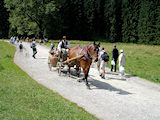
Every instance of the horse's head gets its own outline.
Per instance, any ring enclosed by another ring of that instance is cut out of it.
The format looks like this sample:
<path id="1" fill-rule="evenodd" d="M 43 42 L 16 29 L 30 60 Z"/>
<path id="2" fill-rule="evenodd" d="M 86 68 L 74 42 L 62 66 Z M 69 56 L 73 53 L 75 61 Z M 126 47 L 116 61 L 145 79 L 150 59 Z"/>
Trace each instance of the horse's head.
<path id="1" fill-rule="evenodd" d="M 91 59 L 98 60 L 98 53 L 100 45 L 100 41 L 97 45 L 94 40 L 94 43 L 90 45 L 88 49 L 90 53 L 90 56 L 93 58 Z"/>

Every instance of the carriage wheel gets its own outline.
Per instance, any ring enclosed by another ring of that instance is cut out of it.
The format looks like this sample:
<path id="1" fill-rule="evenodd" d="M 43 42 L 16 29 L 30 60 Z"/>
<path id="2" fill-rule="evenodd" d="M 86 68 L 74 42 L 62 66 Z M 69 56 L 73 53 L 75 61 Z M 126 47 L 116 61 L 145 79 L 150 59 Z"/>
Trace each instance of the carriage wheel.
<path id="1" fill-rule="evenodd" d="M 57 68 L 59 76 L 61 76 L 61 63 L 59 61 L 57 64 Z"/>
<path id="2" fill-rule="evenodd" d="M 48 57 L 48 65 L 50 72 L 52 68 L 51 60 L 50 62 L 50 57 Z"/>

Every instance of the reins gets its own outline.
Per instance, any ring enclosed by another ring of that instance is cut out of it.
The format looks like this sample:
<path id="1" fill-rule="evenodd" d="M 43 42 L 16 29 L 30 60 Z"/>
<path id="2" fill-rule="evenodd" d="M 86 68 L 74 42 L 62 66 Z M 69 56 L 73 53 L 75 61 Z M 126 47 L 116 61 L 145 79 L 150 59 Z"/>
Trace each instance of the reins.
<path id="1" fill-rule="evenodd" d="M 83 50 L 84 52 L 84 56 L 87 57 L 87 58 L 92 60 L 93 58 L 93 57 L 89 50 L 88 51 L 88 46 L 87 46 L 80 51 L 80 55 L 81 55 Z"/>

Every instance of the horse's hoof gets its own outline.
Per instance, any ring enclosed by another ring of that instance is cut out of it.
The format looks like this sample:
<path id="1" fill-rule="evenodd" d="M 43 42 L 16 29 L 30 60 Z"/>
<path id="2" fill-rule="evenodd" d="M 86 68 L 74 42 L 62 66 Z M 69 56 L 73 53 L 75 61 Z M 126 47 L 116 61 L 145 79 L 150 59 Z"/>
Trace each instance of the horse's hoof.
<path id="1" fill-rule="evenodd" d="M 78 77 L 80 77 L 80 74 L 77 74 Z"/>
<path id="2" fill-rule="evenodd" d="M 90 85 L 86 85 L 87 87 L 87 89 L 91 90 Z"/>
<path id="3" fill-rule="evenodd" d="M 70 73 L 67 72 L 68 77 L 70 77 Z"/>

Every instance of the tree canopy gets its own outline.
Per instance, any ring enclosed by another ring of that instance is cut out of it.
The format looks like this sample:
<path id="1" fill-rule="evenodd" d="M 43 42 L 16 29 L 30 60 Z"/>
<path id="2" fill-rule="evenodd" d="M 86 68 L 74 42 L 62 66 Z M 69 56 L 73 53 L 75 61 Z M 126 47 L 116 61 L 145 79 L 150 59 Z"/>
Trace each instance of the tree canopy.
<path id="1" fill-rule="evenodd" d="M 39 38 L 47 37 L 51 39 L 59 39 L 62 35 L 66 35 L 68 39 L 91 40 L 103 40 L 111 42 L 130 42 L 135 43 L 156 44 L 160 44 L 160 0 L 98 0 L 4 0 L 5 6 L 7 9 L 8 12 L 5 11 L 4 4 L 0 4 L 3 12 L 0 12 L 0 16 L 6 15 L 5 20 L 9 19 L 10 24 L 9 31 L 9 35 L 24 35 L 22 36 L 32 35 L 32 34 Z M 4 23 L 4 21 L 0 21 L 0 25 Z M 8 27 L 8 21 L 4 24 Z M 8 13 L 9 11 L 9 18 L 7 18 Z M 0 31 L 0 36 L 2 33 L 0 29 Z"/>
<path id="2" fill-rule="evenodd" d="M 0 3 L 0 38 L 7 38 L 8 36 L 9 26 L 8 17 L 9 19 L 9 14 L 4 6 L 4 1 L 1 0 Z"/>

